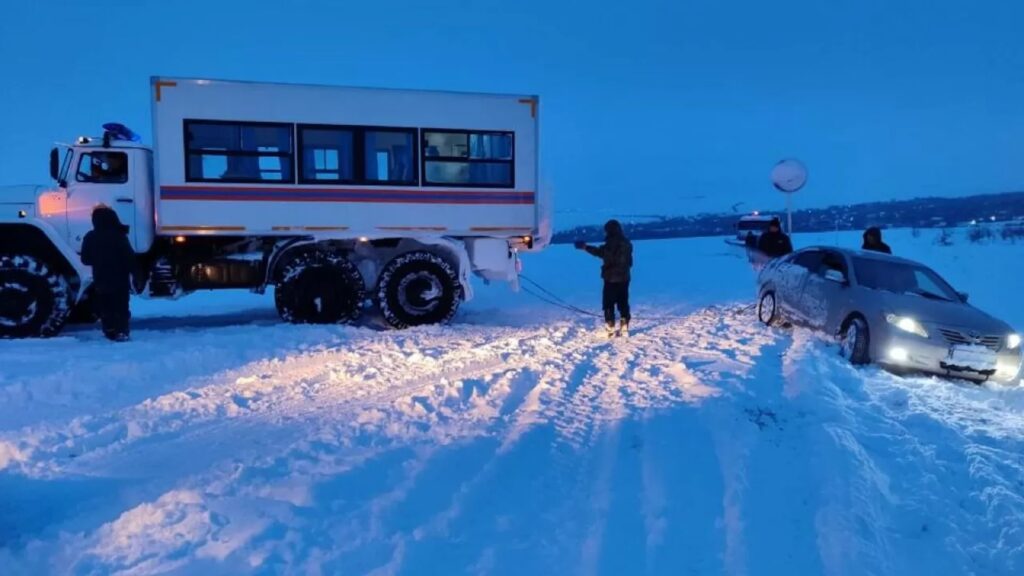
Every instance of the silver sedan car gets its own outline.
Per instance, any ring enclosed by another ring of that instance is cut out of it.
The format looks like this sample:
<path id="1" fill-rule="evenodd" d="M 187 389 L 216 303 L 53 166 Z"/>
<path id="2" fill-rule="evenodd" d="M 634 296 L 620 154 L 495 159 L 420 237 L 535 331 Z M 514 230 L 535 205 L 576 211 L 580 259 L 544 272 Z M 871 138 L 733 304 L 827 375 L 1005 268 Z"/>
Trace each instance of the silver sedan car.
<path id="1" fill-rule="evenodd" d="M 938 274 L 920 263 L 883 254 L 814 246 L 769 262 L 759 273 L 758 318 L 767 325 L 786 323 L 804 326 L 837 337 L 842 355 L 854 364 L 874 363 L 897 372 L 920 372 L 979 381 L 993 380 L 1005 383 L 1019 383 L 1021 368 L 1021 337 L 1005 323 L 968 304 L 967 295 L 956 291 Z"/>

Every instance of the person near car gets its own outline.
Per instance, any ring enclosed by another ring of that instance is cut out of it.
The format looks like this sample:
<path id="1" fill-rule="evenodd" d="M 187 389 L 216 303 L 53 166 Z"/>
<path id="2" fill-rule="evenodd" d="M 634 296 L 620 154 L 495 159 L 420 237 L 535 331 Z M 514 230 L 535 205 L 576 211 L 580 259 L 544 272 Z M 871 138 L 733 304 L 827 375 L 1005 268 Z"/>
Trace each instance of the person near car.
<path id="1" fill-rule="evenodd" d="M 93 281 L 93 296 L 97 313 L 100 318 L 104 335 L 112 341 L 126 341 L 129 337 L 131 277 L 136 265 L 136 257 L 128 238 L 128 227 L 121 223 L 115 211 L 108 206 L 98 206 L 92 213 L 93 229 L 85 235 L 82 245 L 81 258 L 83 264 L 92 267 Z"/>
<path id="2" fill-rule="evenodd" d="M 877 227 L 870 227 L 864 232 L 862 249 L 866 251 L 874 251 L 889 254 L 893 254 L 890 246 L 883 242 L 881 229 Z"/>
<path id="3" fill-rule="evenodd" d="M 576 242 L 575 246 L 602 260 L 601 274 L 604 282 L 602 304 L 609 337 L 616 335 L 616 307 L 621 318 L 618 333 L 624 336 L 628 335 L 629 325 L 631 318 L 629 296 L 633 258 L 633 248 L 620 223 L 614 219 L 609 221 L 604 225 L 605 243 L 600 246 L 590 246 L 583 242 Z"/>
<path id="4" fill-rule="evenodd" d="M 774 218 L 770 223 L 768 229 L 761 235 L 757 246 L 759 251 L 770 258 L 776 258 L 784 256 L 793 251 L 791 240 L 787 234 L 781 231 L 781 223 L 778 218 Z"/>

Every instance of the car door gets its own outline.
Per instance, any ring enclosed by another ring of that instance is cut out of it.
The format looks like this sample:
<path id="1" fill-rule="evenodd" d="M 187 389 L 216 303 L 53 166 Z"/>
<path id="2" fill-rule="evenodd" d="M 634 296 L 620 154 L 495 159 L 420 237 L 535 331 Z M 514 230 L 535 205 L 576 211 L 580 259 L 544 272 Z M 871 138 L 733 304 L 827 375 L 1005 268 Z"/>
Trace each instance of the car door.
<path id="1" fill-rule="evenodd" d="M 814 329 L 821 330 L 834 323 L 833 318 L 842 307 L 842 301 L 849 282 L 849 265 L 845 256 L 837 251 L 826 250 L 821 253 L 821 258 L 807 276 L 797 305 L 798 313 L 806 325 Z"/>
<path id="2" fill-rule="evenodd" d="M 785 262 L 779 265 L 776 280 L 776 294 L 778 304 L 788 319 L 802 324 L 804 320 L 799 305 L 803 287 L 810 273 L 817 268 L 823 257 L 822 251 L 810 249 L 798 252 Z"/>
<path id="3" fill-rule="evenodd" d="M 80 252 L 83 236 L 92 229 L 91 213 L 99 205 L 105 205 L 115 209 L 122 224 L 129 226 L 130 233 L 129 238 L 134 240 L 135 216 L 136 212 L 134 204 L 135 196 L 134 183 L 130 177 L 135 170 L 129 170 L 129 155 L 126 150 L 100 148 L 82 150 L 77 154 L 68 176 L 67 198 L 68 240 L 76 252 Z"/>

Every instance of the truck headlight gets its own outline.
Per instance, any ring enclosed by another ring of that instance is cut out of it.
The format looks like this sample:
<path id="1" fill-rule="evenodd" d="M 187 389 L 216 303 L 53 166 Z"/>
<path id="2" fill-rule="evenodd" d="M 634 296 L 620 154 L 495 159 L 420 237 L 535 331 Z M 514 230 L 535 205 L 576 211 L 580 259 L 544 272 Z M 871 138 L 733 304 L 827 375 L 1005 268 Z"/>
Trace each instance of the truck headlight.
<path id="1" fill-rule="evenodd" d="M 923 338 L 928 338 L 928 333 L 920 323 L 911 317 L 892 314 L 888 314 L 886 317 L 887 322 L 901 330 L 907 332 L 917 335 Z"/>
<path id="2" fill-rule="evenodd" d="M 1009 349 L 1013 350 L 1019 348 L 1021 344 L 1022 339 L 1020 334 L 1013 333 L 1015 334 L 1010 334 L 1007 338 L 1007 345 Z"/>

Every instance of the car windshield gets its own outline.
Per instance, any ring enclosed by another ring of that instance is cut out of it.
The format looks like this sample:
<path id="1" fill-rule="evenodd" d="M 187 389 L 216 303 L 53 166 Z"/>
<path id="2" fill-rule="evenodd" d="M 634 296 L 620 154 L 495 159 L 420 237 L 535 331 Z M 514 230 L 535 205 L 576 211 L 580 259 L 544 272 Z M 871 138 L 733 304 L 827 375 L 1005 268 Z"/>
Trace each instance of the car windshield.
<path id="1" fill-rule="evenodd" d="M 935 272 L 923 266 L 897 261 L 889 261 L 858 257 L 854 257 L 854 266 L 858 283 L 867 288 L 887 291 L 899 294 L 909 294 L 936 300 L 959 301 L 957 293 Z"/>

